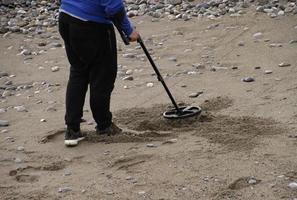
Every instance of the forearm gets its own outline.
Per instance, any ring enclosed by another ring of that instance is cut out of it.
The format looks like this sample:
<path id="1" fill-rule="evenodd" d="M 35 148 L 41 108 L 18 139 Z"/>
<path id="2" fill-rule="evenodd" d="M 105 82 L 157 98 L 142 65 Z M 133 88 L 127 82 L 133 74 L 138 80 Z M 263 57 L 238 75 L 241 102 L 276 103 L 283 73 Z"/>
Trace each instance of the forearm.
<path id="1" fill-rule="evenodd" d="M 106 13 L 113 22 L 116 25 L 128 36 L 132 33 L 133 29 L 131 24 L 126 14 L 125 8 L 123 3 L 122 0 L 111 0 L 110 2 L 109 0 L 105 10 Z"/>

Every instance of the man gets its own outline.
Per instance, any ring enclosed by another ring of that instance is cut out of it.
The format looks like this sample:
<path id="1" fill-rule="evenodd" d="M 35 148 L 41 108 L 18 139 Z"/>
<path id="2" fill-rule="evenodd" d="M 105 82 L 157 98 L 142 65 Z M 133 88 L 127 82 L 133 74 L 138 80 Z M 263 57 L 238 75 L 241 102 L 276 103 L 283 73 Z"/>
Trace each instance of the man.
<path id="1" fill-rule="evenodd" d="M 66 52 L 70 65 L 70 72 L 66 95 L 66 107 L 65 122 L 67 126 L 65 137 L 65 146 L 76 146 L 84 137 L 80 131 L 80 124 L 83 113 L 83 108 L 88 85 L 90 85 L 90 105 L 94 119 L 97 124 L 96 129 L 97 134 L 115 134 L 122 130 L 112 123 L 112 114 L 110 111 L 110 99 L 117 73 L 117 54 L 115 33 L 112 22 L 117 22 L 120 28 L 129 38 L 131 42 L 136 41 L 139 36 L 138 32 L 132 27 L 127 17 L 122 0 L 62 0 L 60 8 L 59 25 L 59 31 L 64 41 Z"/>

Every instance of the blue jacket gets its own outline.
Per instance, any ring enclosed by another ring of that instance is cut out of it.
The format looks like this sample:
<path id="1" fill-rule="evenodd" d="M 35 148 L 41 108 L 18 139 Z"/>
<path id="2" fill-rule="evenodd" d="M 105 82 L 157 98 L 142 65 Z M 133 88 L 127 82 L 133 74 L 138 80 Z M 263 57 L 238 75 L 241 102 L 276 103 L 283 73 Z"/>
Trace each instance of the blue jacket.
<path id="1" fill-rule="evenodd" d="M 84 20 L 98 22 L 98 23 L 102 23 L 111 24 L 112 23 L 110 19 L 109 18 L 111 17 L 121 10 L 124 9 L 124 5 L 122 0 L 62 0 L 61 3 L 60 9 L 65 12 L 72 15 Z M 123 19 L 121 24 L 121 28 L 125 33 L 128 36 L 132 33 L 133 29 L 126 15 L 125 15 Z"/>

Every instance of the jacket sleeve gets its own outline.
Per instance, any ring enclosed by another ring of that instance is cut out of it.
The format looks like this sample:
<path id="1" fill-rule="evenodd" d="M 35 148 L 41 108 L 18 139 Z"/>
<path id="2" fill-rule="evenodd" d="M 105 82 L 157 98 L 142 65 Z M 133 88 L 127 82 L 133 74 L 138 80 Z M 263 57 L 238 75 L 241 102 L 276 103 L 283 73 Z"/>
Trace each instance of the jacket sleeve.
<path id="1" fill-rule="evenodd" d="M 108 17 L 113 21 L 115 20 L 119 22 L 120 29 L 121 28 L 124 32 L 128 37 L 131 33 L 132 33 L 133 29 L 129 20 L 126 13 L 124 5 L 122 0 L 103 0 L 105 8 L 105 12 Z"/>

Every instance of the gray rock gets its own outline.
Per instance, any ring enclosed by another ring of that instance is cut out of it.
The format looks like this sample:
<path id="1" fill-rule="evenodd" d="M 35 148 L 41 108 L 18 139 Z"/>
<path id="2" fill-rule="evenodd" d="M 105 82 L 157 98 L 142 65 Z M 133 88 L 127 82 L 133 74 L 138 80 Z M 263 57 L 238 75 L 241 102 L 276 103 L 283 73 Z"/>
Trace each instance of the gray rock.
<path id="1" fill-rule="evenodd" d="M 59 66 L 55 66 L 51 68 L 51 71 L 54 72 L 58 72 L 60 70 Z"/>
<path id="2" fill-rule="evenodd" d="M 18 146 L 17 149 L 17 151 L 24 151 L 25 148 L 22 146 Z"/>
<path id="3" fill-rule="evenodd" d="M 29 111 L 25 108 L 26 107 L 22 105 L 20 106 L 15 106 L 14 109 L 18 112 L 27 112 Z"/>
<path id="4" fill-rule="evenodd" d="M 199 92 L 195 92 L 190 94 L 189 97 L 192 98 L 196 98 L 202 94 L 204 93 L 201 91 Z"/>
<path id="5" fill-rule="evenodd" d="M 265 70 L 264 73 L 267 74 L 272 74 L 273 71 L 271 70 Z"/>
<path id="6" fill-rule="evenodd" d="M 263 38 L 263 33 L 259 32 L 258 32 L 254 34 L 253 33 L 253 37 L 256 39 L 260 39 Z"/>
<path id="7" fill-rule="evenodd" d="M 177 58 L 175 57 L 171 57 L 167 60 L 174 62 L 177 62 Z"/>
<path id="8" fill-rule="evenodd" d="M 65 193 L 73 190 L 71 189 L 73 188 L 67 187 L 61 187 L 58 189 L 58 193 Z"/>
<path id="9" fill-rule="evenodd" d="M 122 55 L 124 56 L 122 57 L 127 58 L 135 58 L 136 56 L 136 54 L 132 53 L 127 53 Z"/>
<path id="10" fill-rule="evenodd" d="M 5 120 L 0 120 L 0 127 L 5 127 L 9 126 L 9 122 Z"/>
<path id="11" fill-rule="evenodd" d="M 7 110 L 3 108 L 0 108 L 0 114 L 3 113 L 7 112 Z"/>
<path id="12" fill-rule="evenodd" d="M 291 66 L 291 64 L 287 63 L 281 63 L 277 66 L 282 67 L 287 67 Z"/>
<path id="13" fill-rule="evenodd" d="M 8 130 L 7 129 L 3 129 L 3 131 L 2 129 L 0 133 L 5 134 L 3 133 L 8 133 Z"/>
<path id="14" fill-rule="evenodd" d="M 288 187 L 293 190 L 297 190 L 297 182 L 292 182 L 288 184 Z"/>
<path id="15" fill-rule="evenodd" d="M 254 82 L 256 80 L 252 77 L 246 77 L 241 80 L 244 82 Z"/>
<path id="16" fill-rule="evenodd" d="M 133 81 L 134 80 L 133 76 L 127 76 L 125 77 L 121 80 L 128 81 L 126 80 L 130 81 Z"/>

